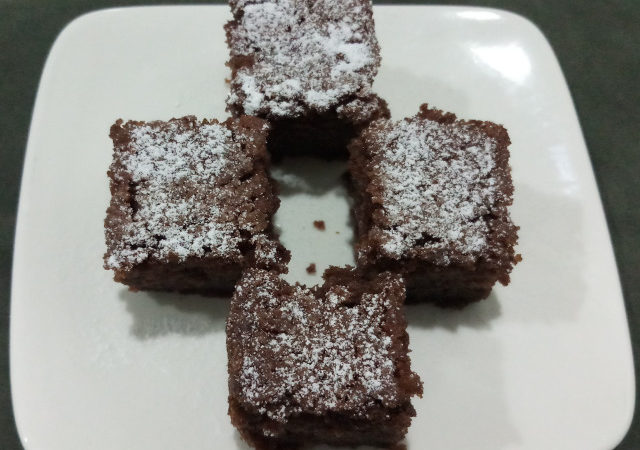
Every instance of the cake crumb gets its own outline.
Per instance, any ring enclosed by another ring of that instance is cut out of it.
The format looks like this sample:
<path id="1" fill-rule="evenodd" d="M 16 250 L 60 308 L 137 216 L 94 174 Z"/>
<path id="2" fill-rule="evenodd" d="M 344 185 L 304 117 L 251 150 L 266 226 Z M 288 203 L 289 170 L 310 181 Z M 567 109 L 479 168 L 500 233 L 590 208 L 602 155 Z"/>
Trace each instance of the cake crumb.
<path id="1" fill-rule="evenodd" d="M 322 220 L 316 220 L 312 222 L 315 228 L 321 231 L 323 231 L 326 229 L 325 222 Z"/>
<path id="2" fill-rule="evenodd" d="M 311 263 L 306 269 L 306 272 L 309 274 L 315 274 L 316 272 L 316 265 L 315 263 Z"/>

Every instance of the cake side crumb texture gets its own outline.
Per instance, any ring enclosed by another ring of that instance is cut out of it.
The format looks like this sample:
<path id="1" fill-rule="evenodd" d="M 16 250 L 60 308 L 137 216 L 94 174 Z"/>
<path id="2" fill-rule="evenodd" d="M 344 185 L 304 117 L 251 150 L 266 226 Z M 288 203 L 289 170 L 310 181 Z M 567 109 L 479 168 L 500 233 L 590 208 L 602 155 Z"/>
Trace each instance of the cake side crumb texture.
<path id="1" fill-rule="evenodd" d="M 227 104 L 231 111 L 271 118 L 300 117 L 310 112 L 323 113 L 343 103 L 357 101 L 357 97 L 370 96 L 370 87 L 380 62 L 378 44 L 375 35 L 371 4 L 369 0 L 326 0 L 308 1 L 286 0 L 230 0 L 234 20 L 226 25 L 227 37 L 231 52 L 230 66 L 234 72 Z"/>
<path id="2" fill-rule="evenodd" d="M 223 257 L 230 261 L 237 261 L 242 257 L 240 246 L 246 235 L 260 235 L 268 226 L 269 216 L 277 205 L 267 208 L 258 207 L 259 203 L 270 202 L 271 188 L 263 170 L 255 170 L 260 140 L 264 140 L 267 127 L 266 123 L 255 118 L 253 125 L 264 128 L 250 129 L 239 126 L 241 119 L 227 125 L 215 121 L 198 123 L 193 116 L 166 122 L 118 122 L 112 127 L 111 134 L 115 144 L 114 160 L 110 168 L 112 199 L 107 218 L 106 227 L 108 250 L 105 260 L 105 267 L 113 269 L 125 269 L 149 259 L 179 261 L 191 257 Z M 250 182 L 242 182 L 242 176 L 250 177 Z"/>

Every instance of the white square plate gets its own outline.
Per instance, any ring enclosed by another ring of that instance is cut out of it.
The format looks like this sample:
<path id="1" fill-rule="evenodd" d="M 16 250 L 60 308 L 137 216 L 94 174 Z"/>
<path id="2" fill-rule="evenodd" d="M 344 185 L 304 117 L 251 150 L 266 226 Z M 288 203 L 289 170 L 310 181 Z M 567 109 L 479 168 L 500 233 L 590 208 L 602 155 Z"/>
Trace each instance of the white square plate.
<path id="1" fill-rule="evenodd" d="M 62 32 L 49 55 L 38 92 L 24 168 L 14 258 L 11 325 L 11 377 L 16 420 L 22 441 L 28 449 L 200 449 L 245 447 L 228 421 L 224 323 L 228 302 L 223 300 L 128 292 L 102 269 L 103 220 L 109 196 L 106 172 L 112 153 L 107 131 L 115 119 L 166 119 L 187 114 L 223 119 L 227 52 L 222 26 L 229 16 L 226 6 L 136 8 L 101 11 L 78 18 Z M 513 219 L 521 228 L 519 249 L 525 260 L 515 268 L 510 287 L 497 287 L 489 299 L 462 311 L 445 311 L 426 306 L 408 307 L 413 366 L 425 382 L 425 397 L 414 402 L 418 412 L 407 438 L 410 449 L 608 449 L 617 444 L 629 426 L 634 405 L 634 375 L 624 306 L 603 212 L 572 101 L 554 54 L 543 36 L 530 22 L 509 13 L 487 9 L 383 6 L 374 8 L 383 61 L 375 88 L 388 101 L 395 119 L 414 114 L 422 101 L 469 118 L 485 119 L 505 124 L 512 138 L 512 163 L 516 192 Z M 288 184 L 277 222 L 294 257 L 290 279 L 317 282 L 303 270 L 311 262 L 323 267 L 351 262 L 347 201 L 338 180 L 342 165 L 317 166 L 307 162 L 278 171 Z M 310 223 L 324 218 L 328 230 L 320 233 Z"/>

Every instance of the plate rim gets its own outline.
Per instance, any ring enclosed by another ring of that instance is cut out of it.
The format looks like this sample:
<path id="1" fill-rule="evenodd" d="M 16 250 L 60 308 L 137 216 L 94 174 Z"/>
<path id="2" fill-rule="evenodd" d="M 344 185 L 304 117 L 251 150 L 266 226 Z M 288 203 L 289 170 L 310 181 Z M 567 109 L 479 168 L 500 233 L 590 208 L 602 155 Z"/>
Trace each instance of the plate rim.
<path id="1" fill-rule="evenodd" d="M 15 407 L 17 394 L 14 388 L 14 374 L 17 332 L 15 328 L 14 313 L 18 300 L 15 288 L 25 280 L 18 280 L 16 273 L 16 258 L 22 251 L 22 247 L 29 244 L 24 242 L 24 218 L 27 200 L 24 193 L 29 190 L 30 181 L 25 169 L 31 166 L 34 152 L 32 143 L 34 132 L 38 127 L 39 102 L 41 91 L 46 85 L 48 72 L 57 50 L 68 36 L 80 25 L 89 20 L 111 14 L 120 14 L 135 10 L 215 9 L 227 10 L 227 4 L 203 4 L 199 5 L 143 5 L 103 8 L 81 14 L 66 24 L 56 36 L 47 54 L 39 80 L 30 121 L 21 174 L 20 188 L 15 221 L 10 283 L 9 332 L 9 382 L 11 393 L 11 407 L 14 413 L 14 422 L 22 445 L 27 448 L 25 437 L 24 425 L 15 413 Z M 579 128 L 582 147 L 588 162 L 589 176 L 596 189 L 598 202 L 597 207 L 604 221 L 607 249 L 612 256 L 613 268 L 616 274 L 616 295 L 622 303 L 626 329 L 625 350 L 631 363 L 631 384 L 628 388 L 632 399 L 621 428 L 620 435 L 614 447 L 622 441 L 630 430 L 636 407 L 636 375 L 630 331 L 628 309 L 620 277 L 620 273 L 599 186 L 597 181 L 579 117 L 570 88 L 557 56 L 545 34 L 535 23 L 523 15 L 501 8 L 473 6 L 375 4 L 373 10 L 414 9 L 428 9 L 436 11 L 478 11 L 495 13 L 501 17 L 518 21 L 538 35 L 538 40 L 544 43 L 558 68 L 558 72 L 562 77 L 563 85 L 571 104 L 573 119 Z"/>

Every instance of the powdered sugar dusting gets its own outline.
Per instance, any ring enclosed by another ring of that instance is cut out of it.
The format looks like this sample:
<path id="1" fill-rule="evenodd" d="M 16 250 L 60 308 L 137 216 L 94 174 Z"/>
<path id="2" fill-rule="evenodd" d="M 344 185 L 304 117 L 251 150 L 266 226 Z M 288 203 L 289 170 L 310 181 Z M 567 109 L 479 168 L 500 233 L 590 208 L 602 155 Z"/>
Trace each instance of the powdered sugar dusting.
<path id="1" fill-rule="evenodd" d="M 290 258 L 290 254 L 274 236 L 260 233 L 252 237 L 250 241 L 253 247 L 253 266 L 268 270 L 273 270 L 286 273 L 288 271 L 287 264 Z"/>
<path id="2" fill-rule="evenodd" d="M 362 414 L 373 405 L 380 404 L 393 407 L 402 401 L 396 379 L 392 338 L 389 332 L 396 314 L 400 314 L 401 301 L 397 296 L 398 286 L 403 286 L 399 276 L 390 277 L 383 288 L 358 294 L 347 286 L 335 285 L 323 292 L 298 285 L 291 288 L 271 273 L 259 270 L 252 270 L 246 274 L 236 288 L 228 324 L 228 344 L 242 351 L 229 356 L 243 355 L 236 374 L 231 374 L 232 380 L 238 384 L 235 390 L 250 407 L 278 422 L 285 422 L 289 415 L 312 411 L 316 414 L 339 411 L 353 411 Z"/>
<path id="3" fill-rule="evenodd" d="M 226 102 L 231 109 L 254 115 L 265 115 L 269 117 L 297 117 L 308 111 L 324 112 L 361 91 L 368 91 L 379 66 L 378 44 L 374 33 L 371 6 L 367 0 L 318 0 L 310 3 L 294 0 L 265 0 L 247 1 L 231 0 L 231 6 L 235 19 L 227 28 L 232 57 L 252 57 L 251 64 L 241 67 L 236 73 L 231 83 L 232 90 Z"/>
<path id="4" fill-rule="evenodd" d="M 259 234 L 252 237 L 250 241 L 254 246 L 255 258 L 261 261 L 262 264 L 267 266 L 278 262 L 278 242 L 264 234 Z"/>
<path id="5" fill-rule="evenodd" d="M 385 224 L 382 230 L 382 251 L 386 256 L 397 259 L 414 256 L 417 251 L 438 249 L 447 251 L 439 253 L 446 265 L 450 253 L 472 258 L 485 250 L 488 244 L 486 239 L 489 230 L 483 216 L 489 213 L 497 194 L 497 183 L 492 174 L 495 164 L 497 142 L 472 126 L 460 124 L 444 124 L 426 119 L 412 119 L 394 123 L 387 123 L 374 133 L 377 150 L 372 169 L 381 186 L 381 223 Z"/>
<path id="6" fill-rule="evenodd" d="M 175 120 L 168 122 L 142 123 L 128 127 L 130 144 L 114 154 L 114 174 L 115 181 L 129 186 L 130 203 L 120 205 L 122 216 L 130 218 L 121 225 L 122 236 L 114 242 L 106 261 L 107 268 L 119 269 L 143 262 L 152 255 L 157 259 L 176 258 L 181 261 L 188 257 L 209 255 L 239 258 L 242 226 L 234 215 L 220 209 L 225 199 L 234 194 L 221 183 L 233 172 L 250 165 L 239 141 L 234 140 L 232 132 L 222 124 L 214 123 L 197 124 L 194 120 Z"/>

